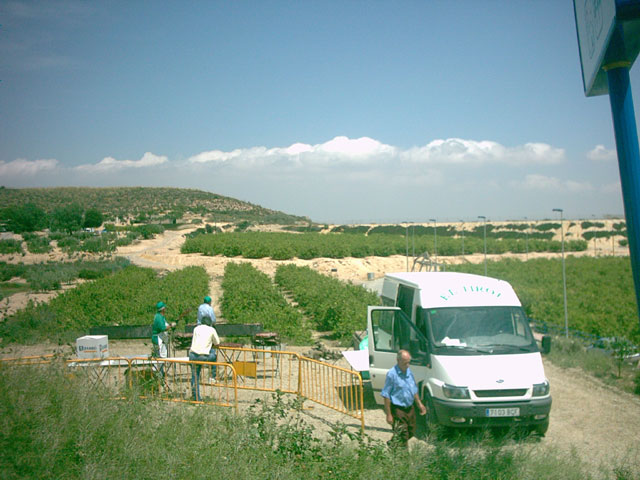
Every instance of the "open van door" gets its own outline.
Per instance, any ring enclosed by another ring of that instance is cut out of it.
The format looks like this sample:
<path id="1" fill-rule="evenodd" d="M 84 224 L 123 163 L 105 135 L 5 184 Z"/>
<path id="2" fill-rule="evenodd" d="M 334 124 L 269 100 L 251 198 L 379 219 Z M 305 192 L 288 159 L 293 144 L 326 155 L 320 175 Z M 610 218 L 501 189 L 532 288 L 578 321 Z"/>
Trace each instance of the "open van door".
<path id="1" fill-rule="evenodd" d="M 412 357 L 411 365 L 422 366 L 428 366 L 430 362 L 428 343 L 426 338 L 415 326 L 401 309 L 397 307 L 388 307 L 368 306 L 368 329 L 369 369 L 372 387 L 377 402 L 381 404 L 383 401 L 380 394 L 385 382 L 387 372 L 397 364 L 397 353 L 401 348 L 410 352 Z"/>

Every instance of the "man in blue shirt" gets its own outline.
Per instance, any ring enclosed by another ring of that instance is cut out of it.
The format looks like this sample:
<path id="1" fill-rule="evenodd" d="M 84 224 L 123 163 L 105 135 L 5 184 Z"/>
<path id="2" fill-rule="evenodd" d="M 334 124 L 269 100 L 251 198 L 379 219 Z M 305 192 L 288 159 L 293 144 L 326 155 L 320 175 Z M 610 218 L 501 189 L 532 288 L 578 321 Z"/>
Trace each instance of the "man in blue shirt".
<path id="1" fill-rule="evenodd" d="M 201 325 L 203 317 L 208 317 L 212 320 L 212 325 L 215 325 L 216 321 L 215 313 L 211 304 L 212 299 L 208 294 L 204 299 L 203 303 L 199 306 L 197 314 L 197 325 Z"/>
<path id="2" fill-rule="evenodd" d="M 388 371 L 381 395 L 384 399 L 384 406 L 387 422 L 392 425 L 393 435 L 389 445 L 406 447 L 409 439 L 414 436 L 416 428 L 416 416 L 414 404 L 418 406 L 421 415 L 426 415 L 426 409 L 419 397 L 417 385 L 414 377 L 409 367 L 411 356 L 407 350 L 399 350 L 397 356 L 397 365 Z"/>

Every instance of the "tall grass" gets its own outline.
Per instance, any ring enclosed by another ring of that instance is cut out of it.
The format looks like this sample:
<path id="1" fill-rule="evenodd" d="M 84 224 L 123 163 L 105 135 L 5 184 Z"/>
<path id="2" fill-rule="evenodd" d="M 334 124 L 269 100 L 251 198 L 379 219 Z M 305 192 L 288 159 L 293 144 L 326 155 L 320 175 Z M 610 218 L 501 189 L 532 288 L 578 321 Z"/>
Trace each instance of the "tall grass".
<path id="1" fill-rule="evenodd" d="M 63 365 L 42 367 L 0 366 L 0 479 L 28 478 L 103 479 L 211 478 L 346 479 L 389 479 L 400 478 L 441 479 L 503 479 L 526 478 L 570 479 L 611 478 L 615 470 L 599 472 L 588 469 L 568 453 L 564 454 L 544 445 L 491 440 L 471 441 L 461 444 L 437 441 L 406 451 L 391 452 L 379 441 L 351 432 L 345 426 L 335 425 L 328 436 L 320 438 L 299 412 L 297 402 L 276 394 L 272 402 L 257 403 L 243 415 L 235 416 L 227 409 L 170 404 L 133 397 L 127 400 L 114 400 L 104 391 L 88 388 L 79 378 L 67 376 Z M 616 478 L 632 478 L 633 472 L 617 466 Z"/>

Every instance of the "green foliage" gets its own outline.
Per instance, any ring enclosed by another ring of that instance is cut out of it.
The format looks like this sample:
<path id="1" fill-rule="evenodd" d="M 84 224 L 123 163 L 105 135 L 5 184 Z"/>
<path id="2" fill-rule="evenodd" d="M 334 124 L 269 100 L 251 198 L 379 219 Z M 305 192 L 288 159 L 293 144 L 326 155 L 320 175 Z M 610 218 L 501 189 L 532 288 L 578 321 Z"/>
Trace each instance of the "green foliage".
<path id="1" fill-rule="evenodd" d="M 640 394 L 640 390 L 636 391 L 636 380 L 638 372 L 634 365 L 625 361 L 625 356 L 634 352 L 633 346 L 625 339 L 599 339 L 595 344 L 591 341 L 573 337 L 558 336 L 553 339 L 551 351 L 548 357 L 553 363 L 564 368 L 579 368 L 612 386 L 631 393 Z"/>
<path id="2" fill-rule="evenodd" d="M 234 232 L 218 234 L 200 234 L 187 239 L 181 249 L 182 253 L 201 253 L 205 255 L 221 255 L 229 257 L 260 258 L 286 259 L 293 258 L 309 259 L 321 257 L 334 258 L 403 255 L 415 252 L 417 256 L 424 252 L 434 253 L 435 241 L 433 234 L 410 235 L 409 238 L 391 233 L 348 234 L 344 233 L 327 234 L 307 233 L 296 234 L 279 232 Z M 541 251 L 560 251 L 562 244 L 558 241 L 548 241 L 530 238 L 526 244 L 522 235 L 518 232 L 519 238 L 487 238 L 487 251 L 491 254 L 510 252 Z M 437 256 L 460 255 L 462 248 L 462 237 L 445 236 L 437 238 Z M 482 237 L 465 237 L 465 254 L 479 253 L 485 249 Z M 583 240 L 565 242 L 565 250 L 570 251 L 583 251 L 587 249 L 587 243 Z"/>
<path id="3" fill-rule="evenodd" d="M 97 209 L 93 208 L 85 211 L 84 217 L 83 228 L 95 228 L 99 227 L 103 222 L 103 216 L 101 211 Z"/>
<path id="4" fill-rule="evenodd" d="M 322 226 L 309 223 L 308 225 L 292 225 L 284 226 L 282 230 L 297 232 L 320 232 L 323 228 Z"/>
<path id="5" fill-rule="evenodd" d="M 49 238 L 45 236 L 40 236 L 36 234 L 28 234 L 24 233 L 23 237 L 27 244 L 27 248 L 30 253 L 38 254 L 43 253 L 49 253 L 52 249 Z"/>
<path id="6" fill-rule="evenodd" d="M 7 229 L 16 233 L 31 232 L 42 230 L 47 227 L 47 216 L 44 210 L 32 203 L 20 204 L 5 208 L 0 211 L 0 222 L 5 224 Z"/>
<path id="7" fill-rule="evenodd" d="M 105 234 L 103 235 L 97 235 L 87 238 L 78 246 L 78 250 L 91 253 L 97 253 L 114 252 L 116 248 L 116 243 L 115 243 L 117 236 L 114 234 Z"/>
<path id="8" fill-rule="evenodd" d="M 581 228 L 584 230 L 591 228 L 604 228 L 605 224 L 601 222 L 585 221 L 581 222 Z"/>
<path id="9" fill-rule="evenodd" d="M 19 254 L 24 253 L 22 247 L 22 242 L 19 240 L 8 239 L 0 240 L 0 254 L 10 254 L 15 253 Z"/>
<path id="10" fill-rule="evenodd" d="M 70 376 L 62 365 L 38 367 L 22 366 L 0 369 L 0 415 L 3 433 L 0 437 L 0 477 L 7 479 L 27 478 L 32 479 L 64 478 L 69 480 L 126 479 L 155 479 L 159 472 L 168 478 L 210 478 L 215 471 L 215 478 L 251 478 L 288 480 L 309 479 L 414 479 L 435 480 L 544 478 L 551 480 L 588 480 L 601 478 L 599 470 L 580 462 L 574 453 L 560 451 L 555 445 L 532 445 L 525 440 L 480 439 L 463 442 L 429 441 L 431 445 L 406 451 L 390 452 L 382 442 L 337 423 L 325 434 L 307 422 L 298 402 L 276 393 L 271 401 L 258 401 L 245 414 L 235 415 L 225 409 L 187 406 L 133 398 L 128 401 L 113 400 L 110 392 L 100 388 L 88 388 L 81 375 Z M 635 478 L 638 468 L 611 463 L 603 474 L 607 478 Z M 612 476 L 624 469 L 626 476 Z"/>
<path id="11" fill-rule="evenodd" d="M 552 223 L 548 222 L 546 223 L 542 223 L 534 225 L 534 229 L 541 231 L 557 230 L 561 228 L 561 224 L 559 223 Z"/>
<path id="12" fill-rule="evenodd" d="M 30 203 L 50 215 L 54 211 L 72 204 L 83 205 L 87 210 L 92 209 L 100 210 L 106 221 L 112 222 L 116 220 L 127 221 L 131 218 L 148 219 L 152 222 L 178 218 L 184 213 L 192 213 L 203 216 L 209 214 L 214 217 L 216 222 L 245 220 L 260 223 L 275 223 L 280 224 L 309 223 L 309 218 L 290 215 L 220 195 L 195 189 L 132 187 L 91 188 L 87 187 L 62 187 L 58 188 L 32 188 L 18 189 L 4 188 L 0 189 L 0 205 L 11 207 L 21 206 Z M 1 212 L 0 223 L 6 223 Z M 40 230 L 45 227 L 39 227 L 34 230 Z"/>
<path id="13" fill-rule="evenodd" d="M 167 317 L 174 320 L 183 312 L 196 307 L 208 290 L 208 276 L 202 267 L 188 267 L 168 274 L 163 278 L 157 277 L 153 270 L 133 266 L 129 266 L 111 275 L 91 282 L 82 284 L 52 299 L 49 303 L 36 305 L 31 303 L 24 309 L 7 318 L 0 326 L 0 336 L 6 342 L 30 343 L 48 339 L 61 342 L 71 339 L 79 332 L 86 332 L 90 326 L 115 325 L 143 325 L 152 322 L 156 302 L 162 299 L 167 305 Z"/>
<path id="14" fill-rule="evenodd" d="M 58 289 L 62 284 L 71 283 L 77 278 L 90 278 L 91 274 L 85 273 L 85 277 L 80 273 L 85 272 L 96 272 L 95 278 L 110 274 L 123 268 L 130 263 L 127 259 L 121 257 L 117 257 L 113 260 L 101 261 L 52 262 L 26 265 L 22 264 L 12 264 L 0 263 L 0 280 L 7 280 L 14 277 L 21 277 L 26 280 L 33 291 L 44 291 Z"/>
<path id="15" fill-rule="evenodd" d="M 572 330 L 602 337 L 622 336 L 629 339 L 636 344 L 640 343 L 640 331 L 638 327 L 636 303 L 629 257 L 610 257 L 596 258 L 567 256 L 566 261 L 567 293 L 569 325 Z M 562 329 L 564 325 L 564 309 L 561 259 L 536 259 L 525 262 L 511 259 L 488 263 L 489 276 L 506 280 L 511 283 L 518 294 L 528 315 L 537 320 Z M 450 265 L 449 270 L 483 274 L 484 270 L 483 264 Z"/>
<path id="16" fill-rule="evenodd" d="M 228 263 L 225 268 L 224 278 L 222 284 L 224 293 L 220 303 L 223 314 L 229 323 L 261 323 L 265 331 L 273 331 L 278 332 L 280 336 L 295 343 L 305 344 L 311 340 L 310 329 L 306 324 L 301 313 L 288 304 L 282 295 L 273 284 L 268 276 L 247 263 Z"/>
<path id="17" fill-rule="evenodd" d="M 613 236 L 626 235 L 626 232 L 614 231 L 595 230 L 593 231 L 586 231 L 582 233 L 583 238 L 588 241 L 594 238 L 609 238 Z"/>
<path id="18" fill-rule="evenodd" d="M 15 277 L 23 277 L 27 267 L 21 263 L 17 264 L 13 264 L 4 262 L 0 262 L 0 281 L 7 281 Z"/>
<path id="19" fill-rule="evenodd" d="M 60 207 L 53 211 L 52 218 L 52 229 L 66 232 L 70 234 L 80 229 L 82 225 L 83 211 L 82 207 L 76 203 L 71 204 Z"/>
<path id="20" fill-rule="evenodd" d="M 325 276 L 307 267 L 298 267 L 292 264 L 278 266 L 275 277 L 276 283 L 292 294 L 295 300 L 307 315 L 313 318 L 317 329 L 321 331 L 332 331 L 335 337 L 344 340 L 349 340 L 354 332 L 366 328 L 367 305 L 379 305 L 379 298 L 373 293 L 359 286 L 355 286 L 330 277 Z"/>
<path id="21" fill-rule="evenodd" d="M 625 338 L 617 337 L 611 344 L 613 355 L 617 368 L 617 375 L 619 379 L 621 377 L 621 373 L 622 367 L 626 358 L 627 357 L 637 352 L 635 347 L 630 341 Z"/>

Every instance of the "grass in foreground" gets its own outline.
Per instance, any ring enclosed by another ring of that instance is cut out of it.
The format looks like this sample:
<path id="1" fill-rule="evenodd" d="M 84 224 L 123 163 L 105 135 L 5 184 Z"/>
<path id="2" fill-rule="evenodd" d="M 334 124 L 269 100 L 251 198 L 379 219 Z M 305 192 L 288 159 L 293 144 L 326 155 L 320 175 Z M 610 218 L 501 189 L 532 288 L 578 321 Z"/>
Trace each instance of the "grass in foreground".
<path id="1" fill-rule="evenodd" d="M 315 431 L 295 410 L 296 404 L 277 394 L 271 403 L 257 403 L 243 416 L 235 416 L 227 409 L 168 404 L 157 401 L 143 401 L 134 397 L 128 400 L 113 400 L 103 391 L 88 388 L 77 378 L 68 378 L 62 365 L 38 367 L 0 367 L 0 479 L 45 478 L 88 479 L 117 478 L 156 479 L 160 475 L 166 478 L 209 478 L 348 479 L 439 478 L 455 479 L 576 478 L 631 478 L 637 473 L 623 469 L 596 472 L 588 469 L 568 453 L 563 455 L 542 444 L 522 445 L 512 440 L 499 441 L 481 440 L 457 444 L 441 441 L 434 441 L 410 451 L 391 452 L 380 442 L 351 432 L 338 424 L 324 440 L 314 436 Z"/>

